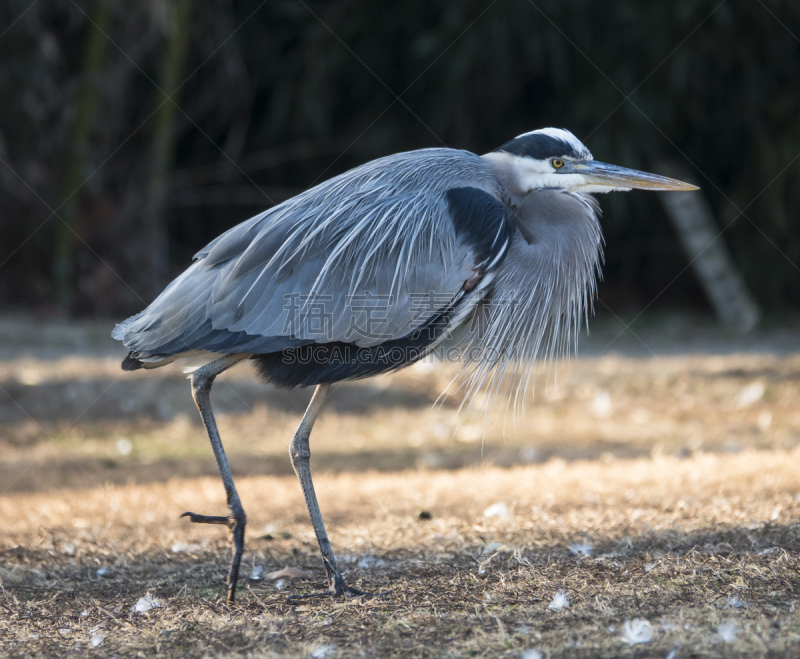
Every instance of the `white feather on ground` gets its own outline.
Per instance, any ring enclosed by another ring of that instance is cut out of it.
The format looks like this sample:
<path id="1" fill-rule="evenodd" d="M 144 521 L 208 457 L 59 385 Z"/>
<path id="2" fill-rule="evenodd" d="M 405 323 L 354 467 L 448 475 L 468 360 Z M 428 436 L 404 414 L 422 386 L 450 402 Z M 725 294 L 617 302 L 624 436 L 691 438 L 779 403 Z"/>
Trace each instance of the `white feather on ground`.
<path id="1" fill-rule="evenodd" d="M 630 645 L 645 643 L 652 641 L 654 634 L 653 627 L 649 621 L 641 619 L 625 620 L 622 631 L 622 638 Z"/>
<path id="2" fill-rule="evenodd" d="M 552 600 L 548 606 L 549 609 L 555 611 L 560 610 L 569 606 L 569 600 L 570 594 L 563 590 L 558 590 L 555 594 Z"/>
<path id="3" fill-rule="evenodd" d="M 738 630 L 736 623 L 730 621 L 721 625 L 718 629 L 718 635 L 720 640 L 726 643 L 733 643 L 737 640 Z"/>

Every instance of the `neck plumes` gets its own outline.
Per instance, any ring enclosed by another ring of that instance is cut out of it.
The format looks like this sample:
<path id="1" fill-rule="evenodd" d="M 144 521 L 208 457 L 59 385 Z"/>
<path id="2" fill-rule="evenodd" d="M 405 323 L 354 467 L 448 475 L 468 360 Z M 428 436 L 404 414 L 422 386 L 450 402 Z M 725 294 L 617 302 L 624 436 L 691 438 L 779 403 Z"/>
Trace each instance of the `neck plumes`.
<path id="1" fill-rule="evenodd" d="M 471 402 L 478 390 L 485 387 L 489 404 L 513 387 L 515 408 L 521 405 L 526 397 L 535 359 L 545 357 L 550 360 L 559 355 L 566 355 L 575 344 L 581 323 L 586 321 L 593 305 L 602 259 L 602 235 L 598 221 L 599 209 L 592 197 L 559 190 L 538 190 L 517 200 L 514 214 L 519 229 L 506 258 L 497 272 L 468 339 L 473 352 L 466 380 L 467 401 Z"/>

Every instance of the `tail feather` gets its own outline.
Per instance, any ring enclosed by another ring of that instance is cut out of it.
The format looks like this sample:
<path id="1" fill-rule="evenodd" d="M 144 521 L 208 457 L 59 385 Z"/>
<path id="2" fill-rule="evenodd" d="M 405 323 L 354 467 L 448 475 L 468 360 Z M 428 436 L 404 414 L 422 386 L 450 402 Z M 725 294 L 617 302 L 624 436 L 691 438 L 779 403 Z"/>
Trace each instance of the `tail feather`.
<path id="1" fill-rule="evenodd" d="M 122 362 L 121 366 L 123 371 L 132 371 L 140 369 L 144 367 L 144 362 L 139 359 L 135 357 L 133 352 L 130 352 L 125 358 Z"/>

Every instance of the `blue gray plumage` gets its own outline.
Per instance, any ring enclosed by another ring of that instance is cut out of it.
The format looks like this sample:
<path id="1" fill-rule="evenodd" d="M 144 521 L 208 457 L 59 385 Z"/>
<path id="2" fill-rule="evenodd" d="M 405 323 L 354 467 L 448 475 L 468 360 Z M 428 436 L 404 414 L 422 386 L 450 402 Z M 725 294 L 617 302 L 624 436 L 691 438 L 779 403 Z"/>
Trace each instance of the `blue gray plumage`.
<path id="1" fill-rule="evenodd" d="M 192 266 L 176 280 L 145 311 L 118 325 L 113 335 L 123 341 L 136 358 L 148 365 L 192 351 L 269 353 L 310 342 L 349 341 L 362 348 L 378 340 L 348 334 L 352 321 L 363 327 L 345 298 L 356 295 L 393 296 L 392 304 L 382 323 L 370 329 L 372 334 L 400 337 L 428 321 L 435 310 L 412 314 L 409 294 L 436 291 L 457 301 L 464 281 L 474 274 L 468 269 L 475 264 L 473 247 L 459 236 L 448 211 L 447 190 L 467 186 L 495 197 L 499 191 L 488 166 L 476 155 L 456 150 L 434 149 L 400 154 L 374 161 L 322 184 L 231 229 L 198 253 Z M 293 295 L 306 304 L 316 296 L 333 315 L 328 327 L 315 334 L 313 328 L 294 325 L 289 315 Z"/>
<path id="2" fill-rule="evenodd" d="M 516 403 L 524 399 L 533 359 L 564 351 L 591 308 L 602 256 L 599 208 L 590 193 L 639 188 L 670 190 L 693 188 L 678 181 L 595 162 L 587 148 L 568 131 L 550 128 L 524 134 L 483 156 L 451 149 L 427 149 L 394 155 L 365 164 L 313 188 L 229 230 L 198 253 L 193 264 L 144 311 L 118 325 L 112 334 L 130 350 L 123 369 L 150 368 L 193 355 L 207 362 L 192 374 L 192 393 L 209 436 L 225 488 L 230 514 L 225 516 L 184 513 L 193 523 L 226 524 L 231 532 L 233 555 L 228 574 L 228 604 L 233 604 L 244 545 L 246 517 L 211 409 L 210 392 L 214 377 L 250 357 L 266 380 L 285 387 L 318 385 L 290 446 L 291 461 L 300 481 L 329 582 L 330 596 L 365 595 L 345 582 L 329 542 L 312 483 L 309 435 L 332 383 L 395 370 L 419 360 L 454 333 L 459 333 L 467 404 L 485 386 L 490 403 L 509 382 L 518 382 Z"/>
<path id="3" fill-rule="evenodd" d="M 401 367 L 424 356 L 459 326 L 467 328 L 464 355 L 471 356 L 470 389 L 473 394 L 492 372 L 504 374 L 509 363 L 522 364 L 542 354 L 552 355 L 566 347 L 568 337 L 591 307 L 602 251 L 597 204 L 576 185 L 557 188 L 545 179 L 587 177 L 546 171 L 553 157 L 576 165 L 593 162 L 590 152 L 569 131 L 546 129 L 523 135 L 482 157 L 454 149 L 426 149 L 384 157 L 342 174 L 232 228 L 196 254 L 194 263 L 145 310 L 118 325 L 112 334 L 130 349 L 124 368 L 155 367 L 181 357 L 252 354 L 265 378 L 281 386 L 313 385 L 367 376 Z M 302 347 L 311 352 L 304 365 L 298 355 Z M 536 175 L 547 184 L 537 187 Z"/>

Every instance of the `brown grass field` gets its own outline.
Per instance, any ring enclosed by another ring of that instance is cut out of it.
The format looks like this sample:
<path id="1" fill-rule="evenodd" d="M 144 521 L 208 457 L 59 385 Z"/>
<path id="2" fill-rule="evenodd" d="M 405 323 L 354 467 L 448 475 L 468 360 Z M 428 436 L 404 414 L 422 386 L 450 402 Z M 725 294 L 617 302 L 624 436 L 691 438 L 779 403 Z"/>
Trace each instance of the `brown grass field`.
<path id="1" fill-rule="evenodd" d="M 212 396 L 248 518 L 248 544 L 237 605 L 224 605 L 224 579 L 230 551 L 222 528 L 192 525 L 177 517 L 186 510 L 223 515 L 226 506 L 211 452 L 179 367 L 132 375 L 119 371 L 120 352 L 106 336 L 108 323 L 50 324 L 19 318 L 0 318 L 0 515 L 5 531 L 0 539 L 0 656 L 502 657 L 800 657 L 800 407 L 800 335 L 796 327 L 767 330 L 739 339 L 697 319 L 665 317 L 637 323 L 635 336 L 614 321 L 596 321 L 579 357 L 540 377 L 524 418 L 502 414 L 488 425 L 474 412 L 455 417 L 459 392 L 436 404 L 450 377 L 443 365 L 423 364 L 394 375 L 336 388 L 311 437 L 315 483 L 334 549 L 350 583 L 376 595 L 369 598 L 292 600 L 287 595 L 310 593 L 324 587 L 324 571 L 286 448 L 310 393 L 278 391 L 258 384 L 246 367 L 222 376 Z M 269 573 L 288 567 L 303 571 L 297 578 L 269 579 Z M 148 596 L 159 606 L 139 609 Z"/>

